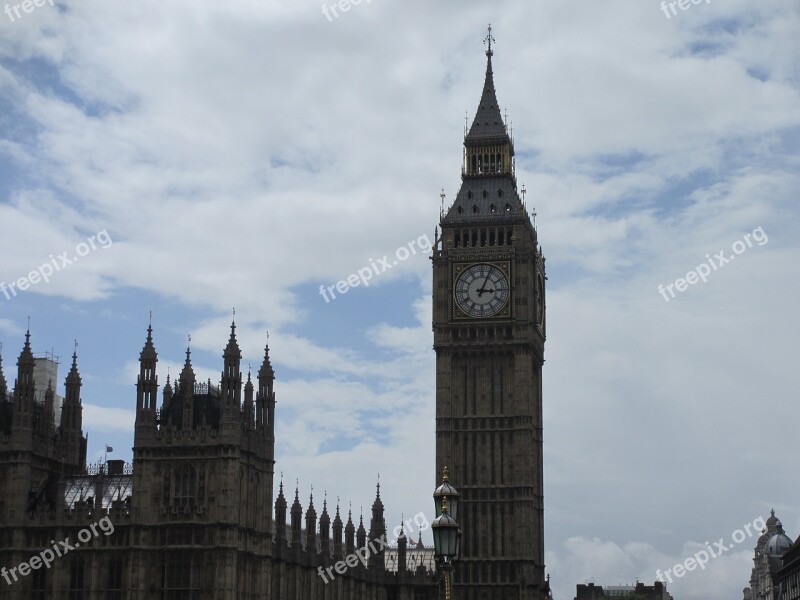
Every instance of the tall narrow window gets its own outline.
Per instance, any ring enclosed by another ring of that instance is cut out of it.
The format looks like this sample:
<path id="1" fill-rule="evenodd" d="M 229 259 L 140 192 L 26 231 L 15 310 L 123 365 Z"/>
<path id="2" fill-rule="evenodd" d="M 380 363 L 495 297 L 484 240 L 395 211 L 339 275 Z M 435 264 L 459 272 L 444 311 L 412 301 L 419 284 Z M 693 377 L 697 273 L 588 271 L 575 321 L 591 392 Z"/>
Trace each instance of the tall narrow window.
<path id="1" fill-rule="evenodd" d="M 32 593 L 31 598 L 34 600 L 46 600 L 51 596 L 47 592 L 46 584 L 48 571 L 45 569 L 40 569 L 33 572 L 32 577 Z"/>
<path id="2" fill-rule="evenodd" d="M 182 465 L 177 470 L 175 476 L 175 504 L 181 506 L 195 505 L 197 484 L 196 471 L 191 465 Z"/>
<path id="3" fill-rule="evenodd" d="M 69 600 L 82 600 L 84 597 L 84 581 L 85 567 L 83 559 L 79 558 L 76 558 L 71 561 L 70 568 L 70 576 L 68 592 L 67 596 Z"/>
<path id="4" fill-rule="evenodd" d="M 164 568 L 164 600 L 198 600 L 200 597 L 198 587 L 197 575 L 194 571 L 192 557 L 175 554 L 168 556 L 166 564 Z"/>
<path id="5" fill-rule="evenodd" d="M 123 583 L 123 559 L 119 558 L 113 558 L 109 561 L 108 574 L 108 583 L 107 587 L 106 600 L 123 600 L 124 596 Z"/>

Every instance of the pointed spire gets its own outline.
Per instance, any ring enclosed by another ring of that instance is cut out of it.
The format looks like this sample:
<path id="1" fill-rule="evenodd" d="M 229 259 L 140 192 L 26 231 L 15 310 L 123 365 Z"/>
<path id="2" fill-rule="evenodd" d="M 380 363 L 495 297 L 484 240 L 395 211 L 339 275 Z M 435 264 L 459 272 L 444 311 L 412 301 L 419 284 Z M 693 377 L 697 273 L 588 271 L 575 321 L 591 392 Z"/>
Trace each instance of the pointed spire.
<path id="1" fill-rule="evenodd" d="M 181 386 L 182 390 L 184 383 L 190 380 L 194 382 L 195 376 L 191 361 L 191 350 L 190 346 L 191 342 L 191 335 L 189 335 L 188 340 L 185 363 L 182 371 L 180 375 Z"/>
<path id="2" fill-rule="evenodd" d="M 288 505 L 285 496 L 284 492 L 283 477 L 281 472 L 281 478 L 279 488 L 279 493 L 275 505 L 276 511 L 282 508 L 284 516 L 284 525 L 285 523 L 285 512 Z"/>
<path id="3" fill-rule="evenodd" d="M 72 357 L 72 361 L 71 368 L 68 374 L 66 381 L 66 385 L 75 384 L 80 385 L 81 381 L 77 365 L 77 351 L 78 343 L 75 339 L 74 346 L 74 351 Z"/>
<path id="4" fill-rule="evenodd" d="M 30 340 L 31 336 L 30 329 L 30 316 L 28 319 L 28 328 L 25 335 L 25 342 L 24 347 L 19 357 L 18 362 L 18 366 L 23 366 L 23 365 L 32 367 L 34 364 L 34 359 L 33 354 L 31 348 Z"/>
<path id="5" fill-rule="evenodd" d="M 313 504 L 313 487 L 312 487 L 309 504 L 305 514 L 306 526 L 306 549 L 316 554 L 316 540 L 317 518 L 317 514 Z"/>
<path id="6" fill-rule="evenodd" d="M 299 481 L 296 488 L 295 498 L 291 510 L 291 520 L 292 542 L 292 546 L 299 546 L 301 540 L 302 520 L 302 507 L 299 500 Z"/>
<path id="7" fill-rule="evenodd" d="M 265 350 L 264 359 L 261 367 L 259 371 L 259 378 L 274 378 L 275 375 L 274 370 L 271 364 L 269 353 L 269 343 L 268 340 L 265 346 Z M 267 333 L 267 339 L 269 339 L 269 333 Z"/>
<path id="8" fill-rule="evenodd" d="M 376 498 L 373 504 L 372 508 L 374 516 L 377 511 L 383 512 L 384 507 L 381 499 L 380 492 L 380 475 L 378 475 L 377 489 L 376 494 Z"/>
<path id="9" fill-rule="evenodd" d="M 355 545 L 355 527 L 352 518 L 352 505 L 351 503 L 348 512 L 348 520 L 345 526 L 345 553 L 350 554 L 354 551 Z"/>
<path id="10" fill-rule="evenodd" d="M 363 507 L 361 507 L 360 523 L 356 533 L 356 539 L 357 547 L 361 548 L 366 545 L 367 532 L 364 526 L 363 517 Z"/>
<path id="11" fill-rule="evenodd" d="M 241 354 L 236 335 L 235 312 L 235 308 L 233 312 L 235 318 L 232 320 L 230 328 L 231 330 L 228 343 L 224 351 L 223 357 L 226 358 L 241 359 Z"/>
<path id="12" fill-rule="evenodd" d="M 321 515 L 321 519 L 325 518 L 329 520 L 329 516 L 327 508 L 327 491 L 325 491 L 324 494 L 323 506 L 323 510 Z"/>
<path id="13" fill-rule="evenodd" d="M 147 335 L 146 342 L 140 355 L 140 361 L 151 361 L 156 359 L 157 355 L 154 345 L 153 341 L 152 314 L 151 312 L 151 319 L 147 329 Z"/>
<path id="14" fill-rule="evenodd" d="M 488 46 L 486 53 L 487 63 L 484 87 L 477 111 L 471 127 L 466 137 L 466 143 L 483 143 L 496 140 L 500 142 L 510 141 L 497 99 L 493 75 L 492 58 L 494 53 L 492 49 L 493 38 L 491 25 L 489 25 L 489 32 L 484 41 Z"/>

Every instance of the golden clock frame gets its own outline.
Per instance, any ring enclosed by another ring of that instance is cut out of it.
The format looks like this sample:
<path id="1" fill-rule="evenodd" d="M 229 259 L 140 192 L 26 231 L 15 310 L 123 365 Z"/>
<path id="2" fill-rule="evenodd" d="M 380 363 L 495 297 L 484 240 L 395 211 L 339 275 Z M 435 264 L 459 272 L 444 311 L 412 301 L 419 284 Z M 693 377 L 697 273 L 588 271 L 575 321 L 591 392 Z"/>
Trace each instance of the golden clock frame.
<path id="1" fill-rule="evenodd" d="M 450 266 L 450 280 L 451 292 L 449 301 L 451 320 L 457 321 L 478 320 L 482 322 L 501 319 L 509 319 L 513 317 L 513 308 L 514 284 L 512 268 L 513 262 L 509 260 L 494 260 L 488 259 L 452 262 Z M 466 313 L 461 310 L 455 297 L 457 280 L 463 271 L 474 266 L 485 264 L 491 265 L 503 273 L 509 285 L 509 295 L 503 307 L 494 315 L 487 317 L 477 317 Z"/>

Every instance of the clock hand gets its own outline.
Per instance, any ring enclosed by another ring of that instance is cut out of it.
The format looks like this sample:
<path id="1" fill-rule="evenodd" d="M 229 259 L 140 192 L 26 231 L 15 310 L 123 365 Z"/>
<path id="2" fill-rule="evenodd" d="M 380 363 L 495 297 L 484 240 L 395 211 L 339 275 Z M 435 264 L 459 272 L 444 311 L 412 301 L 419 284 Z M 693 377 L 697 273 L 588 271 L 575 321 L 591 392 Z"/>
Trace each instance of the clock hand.
<path id="1" fill-rule="evenodd" d="M 491 267 L 486 277 L 482 286 L 478 291 L 478 296 L 480 297 L 484 291 L 488 291 L 486 289 L 486 285 L 488 281 L 489 277 L 494 269 L 494 267 Z"/>

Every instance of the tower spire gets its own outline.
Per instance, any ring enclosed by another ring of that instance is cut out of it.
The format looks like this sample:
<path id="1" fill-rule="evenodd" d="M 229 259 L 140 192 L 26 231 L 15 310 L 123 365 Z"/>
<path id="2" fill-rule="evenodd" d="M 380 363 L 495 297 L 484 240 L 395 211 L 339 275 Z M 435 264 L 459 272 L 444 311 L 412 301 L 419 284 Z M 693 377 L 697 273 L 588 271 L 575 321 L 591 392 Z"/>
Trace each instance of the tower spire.
<path id="1" fill-rule="evenodd" d="M 488 33 L 484 41 L 488 46 L 486 53 L 490 60 L 493 55 L 492 44 L 497 41 L 492 37 L 492 27 L 490 22 L 488 28 Z"/>
<path id="2" fill-rule="evenodd" d="M 480 142 L 485 143 L 501 143 L 510 142 L 504 120 L 497 100 L 493 74 L 492 58 L 494 54 L 492 47 L 494 40 L 491 25 L 489 25 L 489 32 L 484 41 L 488 48 L 486 52 L 487 62 L 484 86 L 478 109 L 465 141 L 468 145 Z"/>

